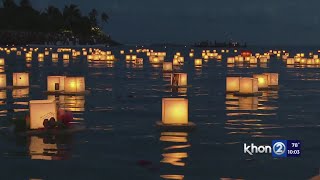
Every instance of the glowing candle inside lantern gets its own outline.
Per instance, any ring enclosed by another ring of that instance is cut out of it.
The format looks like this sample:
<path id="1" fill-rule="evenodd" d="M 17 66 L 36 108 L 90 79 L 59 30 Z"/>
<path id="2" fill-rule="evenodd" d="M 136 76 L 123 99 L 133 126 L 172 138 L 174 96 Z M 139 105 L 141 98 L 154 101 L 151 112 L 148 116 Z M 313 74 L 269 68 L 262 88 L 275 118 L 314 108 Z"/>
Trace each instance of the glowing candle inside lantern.
<path id="1" fill-rule="evenodd" d="M 85 81 L 84 77 L 66 77 L 64 83 L 65 81 L 64 89 L 65 87 L 65 92 L 70 93 L 81 93 L 85 92 Z"/>
<path id="2" fill-rule="evenodd" d="M 183 98 L 163 98 L 162 101 L 162 123 L 166 125 L 175 124 L 188 124 L 188 100 Z"/>
<path id="3" fill-rule="evenodd" d="M 197 67 L 201 67 L 202 65 L 202 59 L 195 59 L 194 61 L 194 65 Z"/>
<path id="4" fill-rule="evenodd" d="M 257 78 L 258 80 L 258 88 L 267 88 L 268 86 L 268 76 L 264 74 L 257 74 L 253 75 L 253 78 Z"/>

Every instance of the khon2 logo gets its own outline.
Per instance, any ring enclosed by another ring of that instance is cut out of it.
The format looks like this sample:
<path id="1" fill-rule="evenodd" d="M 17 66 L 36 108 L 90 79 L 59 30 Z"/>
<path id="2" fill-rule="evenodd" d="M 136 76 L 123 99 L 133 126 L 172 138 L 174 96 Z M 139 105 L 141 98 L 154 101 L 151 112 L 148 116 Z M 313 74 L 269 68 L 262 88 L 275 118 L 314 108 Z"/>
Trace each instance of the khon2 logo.
<path id="1" fill-rule="evenodd" d="M 273 157 L 299 157 L 301 154 L 301 142 L 298 140 L 273 140 L 272 142 L 272 146 L 265 145 L 261 146 L 257 146 L 253 143 L 249 144 L 244 143 L 244 153 L 247 154 L 251 155 L 256 154 L 272 154 Z"/>

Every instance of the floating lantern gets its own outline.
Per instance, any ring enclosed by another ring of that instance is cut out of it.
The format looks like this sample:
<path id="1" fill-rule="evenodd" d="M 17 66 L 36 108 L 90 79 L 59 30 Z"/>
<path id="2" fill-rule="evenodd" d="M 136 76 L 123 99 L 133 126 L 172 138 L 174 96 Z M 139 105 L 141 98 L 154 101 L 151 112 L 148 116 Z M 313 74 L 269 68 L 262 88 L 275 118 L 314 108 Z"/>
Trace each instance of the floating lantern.
<path id="1" fill-rule="evenodd" d="M 245 77 L 241 77 L 240 80 L 240 87 L 238 95 L 256 95 L 258 92 L 258 79 L 254 78 Z"/>
<path id="2" fill-rule="evenodd" d="M 239 92 L 240 86 L 240 77 L 226 77 L 226 91 L 229 92 Z"/>
<path id="3" fill-rule="evenodd" d="M 16 54 L 17 56 L 21 56 L 22 52 L 21 51 L 17 51 Z"/>
<path id="4" fill-rule="evenodd" d="M 202 59 L 195 59 L 194 61 L 194 65 L 197 67 L 201 67 L 202 65 Z"/>
<path id="5" fill-rule="evenodd" d="M 126 51 L 122 50 L 121 49 L 120 54 L 124 54 L 125 52 Z"/>
<path id="6" fill-rule="evenodd" d="M 63 54 L 63 60 L 69 60 L 70 57 L 69 54 Z"/>
<path id="7" fill-rule="evenodd" d="M 68 93 L 84 93 L 85 91 L 85 81 L 84 77 L 66 77 L 65 80 L 65 86 L 64 84 L 65 92 Z"/>
<path id="8" fill-rule="evenodd" d="M 249 51 L 243 51 L 242 53 L 241 51 L 241 56 L 244 57 L 248 57 L 252 56 L 252 53 Z"/>
<path id="9" fill-rule="evenodd" d="M 188 100 L 184 98 L 163 98 L 162 101 L 162 123 L 165 125 L 187 125 L 188 123 Z"/>
<path id="10" fill-rule="evenodd" d="M 49 51 L 45 51 L 45 56 L 48 56 L 49 55 Z"/>
<path id="11" fill-rule="evenodd" d="M 53 119 L 57 120 L 57 109 L 55 100 L 31 100 L 29 104 L 30 108 L 30 129 L 37 129 L 44 128 L 43 121 L 46 119 L 50 120 L 50 118 L 55 118 Z"/>
<path id="12" fill-rule="evenodd" d="M 43 53 L 39 53 L 38 55 L 38 59 L 43 59 L 44 58 L 44 54 Z"/>
<path id="13" fill-rule="evenodd" d="M 6 80 L 6 74 L 0 74 L 0 89 L 3 89 L 7 87 Z"/>
<path id="14" fill-rule="evenodd" d="M 29 53 L 25 53 L 27 54 L 25 55 L 27 59 L 30 58 L 32 58 L 32 52 L 27 52 Z"/>
<path id="15" fill-rule="evenodd" d="M 83 51 L 83 56 L 87 56 L 88 54 L 88 52 L 87 51 Z"/>
<path id="16" fill-rule="evenodd" d="M 268 75 L 264 74 L 257 74 L 253 75 L 253 78 L 257 78 L 258 80 L 258 87 L 259 89 L 268 88 Z"/>
<path id="17" fill-rule="evenodd" d="M 171 85 L 177 87 L 182 87 L 187 86 L 187 74 L 185 73 L 173 73 L 175 74 L 171 74 Z"/>
<path id="18" fill-rule="evenodd" d="M 307 60 L 306 64 L 309 65 L 314 65 L 315 64 L 315 60 L 313 59 L 307 59 Z"/>
<path id="19" fill-rule="evenodd" d="M 65 78 L 67 77 L 63 76 L 48 76 L 47 79 L 47 91 L 50 92 L 62 91 L 64 90 L 65 82 Z"/>
<path id="20" fill-rule="evenodd" d="M 278 82 L 279 74 L 277 73 L 262 73 L 268 76 L 268 86 L 278 86 Z"/>
<path id="21" fill-rule="evenodd" d="M 5 61 L 4 58 L 0 58 L 0 66 L 4 66 L 5 65 Z"/>
<path id="22" fill-rule="evenodd" d="M 95 54 L 93 55 L 92 56 L 94 61 L 96 61 L 100 60 L 100 55 L 96 54 Z"/>
<path id="23" fill-rule="evenodd" d="M 52 59 L 58 59 L 59 58 L 59 54 L 57 53 L 52 53 Z"/>
<path id="24" fill-rule="evenodd" d="M 164 62 L 163 65 L 163 71 L 167 72 L 171 72 L 173 69 L 173 64 L 170 62 Z"/>
<path id="25" fill-rule="evenodd" d="M 268 62 L 268 58 L 266 57 L 262 57 L 262 55 L 259 59 L 261 64 L 262 63 L 267 63 Z"/>
<path id="26" fill-rule="evenodd" d="M 235 58 L 233 57 L 228 57 L 227 60 L 227 64 L 234 64 L 235 62 Z"/>
<path id="27" fill-rule="evenodd" d="M 189 55 L 189 57 L 194 57 L 194 53 L 192 52 L 190 52 Z"/>
<path id="28" fill-rule="evenodd" d="M 13 86 L 16 87 L 25 87 L 29 86 L 29 73 L 13 73 Z"/>
<path id="29" fill-rule="evenodd" d="M 251 58 L 250 56 L 249 63 L 252 64 L 257 64 L 257 60 L 256 57 L 252 56 Z"/>
<path id="30" fill-rule="evenodd" d="M 143 65 L 143 58 L 137 58 L 135 61 L 135 65 Z"/>

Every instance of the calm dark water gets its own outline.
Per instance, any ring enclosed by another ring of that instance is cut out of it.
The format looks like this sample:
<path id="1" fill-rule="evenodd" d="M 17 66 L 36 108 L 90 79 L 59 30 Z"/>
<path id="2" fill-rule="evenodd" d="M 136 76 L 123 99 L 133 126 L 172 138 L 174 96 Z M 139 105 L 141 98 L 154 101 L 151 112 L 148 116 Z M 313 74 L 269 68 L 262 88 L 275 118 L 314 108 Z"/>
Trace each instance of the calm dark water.
<path id="1" fill-rule="evenodd" d="M 45 99 L 49 97 L 45 94 L 47 75 L 86 76 L 86 88 L 91 93 L 84 96 L 57 96 L 60 106 L 73 111 L 76 121 L 85 123 L 88 128 L 86 132 L 62 137 L 34 137 L 22 138 L 4 134 L 0 135 L 0 179 L 117 179 L 121 180 L 134 179 L 176 179 L 201 180 L 226 178 L 259 180 L 266 179 L 308 179 L 319 174 L 320 145 L 319 140 L 320 71 L 319 67 L 288 68 L 281 59 L 272 58 L 266 66 L 242 66 L 226 67 L 225 58 L 234 54 L 223 54 L 223 61 L 210 60 L 199 69 L 194 68 L 192 59 L 188 55 L 190 48 L 177 48 L 157 49 L 168 53 L 165 61 L 171 61 L 175 52 L 180 51 L 187 61 L 179 71 L 188 73 L 188 84 L 192 86 L 188 88 L 186 93 L 173 93 L 165 86 L 169 84 L 168 74 L 162 74 L 162 67 L 151 67 L 145 54 L 138 54 L 146 60 L 142 68 L 125 63 L 124 56 L 119 54 L 120 48 L 111 50 L 119 60 L 113 64 L 101 63 L 88 63 L 85 57 L 74 58 L 68 62 L 61 59 L 56 63 L 51 62 L 51 57 L 46 57 L 44 63 L 39 63 L 36 58 L 28 65 L 22 56 L 0 54 L 6 61 L 5 72 L 7 76 L 7 84 L 11 85 L 13 72 L 22 72 L 26 71 L 30 73 L 30 88 L 17 91 L 7 90 L 1 91 L 0 114 L 0 128 L 4 130 L 10 126 L 10 120 L 28 111 L 28 101 L 34 99 Z M 278 72 L 280 88 L 276 91 L 264 91 L 262 97 L 240 98 L 225 94 L 225 78 L 229 75 L 251 76 L 253 73 Z M 154 124 L 161 119 L 161 98 L 175 96 L 187 97 L 189 101 L 189 120 L 197 124 L 197 130 L 191 133 L 179 132 L 167 133 L 158 131 Z M 272 139 L 297 139 L 302 141 L 302 154 L 300 158 L 275 159 L 269 154 L 249 156 L 243 153 L 243 143 L 254 143 L 258 145 L 271 145 Z M 315 51 L 315 49 L 293 49 L 289 52 L 304 52 Z M 196 49 L 195 57 L 200 57 L 202 49 Z M 263 52 L 268 49 L 256 48 L 254 52 Z"/>

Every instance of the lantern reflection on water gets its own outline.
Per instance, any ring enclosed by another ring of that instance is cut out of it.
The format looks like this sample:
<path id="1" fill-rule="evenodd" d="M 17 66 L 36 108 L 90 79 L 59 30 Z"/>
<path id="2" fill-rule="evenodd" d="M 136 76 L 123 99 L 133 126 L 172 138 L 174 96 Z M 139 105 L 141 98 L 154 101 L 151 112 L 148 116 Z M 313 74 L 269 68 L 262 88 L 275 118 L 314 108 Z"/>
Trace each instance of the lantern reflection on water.
<path id="1" fill-rule="evenodd" d="M 170 62 L 164 62 L 163 65 L 163 71 L 167 72 L 171 72 L 173 69 L 173 64 Z"/>
<path id="2" fill-rule="evenodd" d="M 85 97 L 83 96 L 62 96 L 64 97 L 59 97 L 60 103 L 59 101 L 60 108 L 70 111 L 75 112 L 84 112 L 85 110 Z"/>
<path id="3" fill-rule="evenodd" d="M 43 122 L 46 119 L 55 118 L 53 119 L 57 120 L 57 109 L 55 100 L 31 100 L 29 104 L 30 108 L 30 129 L 39 129 L 44 127 Z"/>
<path id="4" fill-rule="evenodd" d="M 65 80 L 65 86 L 64 86 L 66 94 L 67 93 L 84 93 L 85 91 L 85 81 L 84 77 L 66 77 Z"/>
<path id="5" fill-rule="evenodd" d="M 29 86 L 29 73 L 13 73 L 13 86 L 16 87 L 25 87 Z"/>
<path id="6" fill-rule="evenodd" d="M 13 89 L 12 92 L 12 97 L 15 99 L 21 98 L 28 97 L 29 93 L 29 88 L 21 88 L 19 89 Z"/>
<path id="7" fill-rule="evenodd" d="M 171 74 L 171 85 L 177 87 L 183 87 L 187 86 L 187 74 L 185 73 L 175 73 Z"/>
<path id="8" fill-rule="evenodd" d="M 229 92 L 239 92 L 240 88 L 240 77 L 226 77 L 226 91 Z"/>
<path id="9" fill-rule="evenodd" d="M 258 97 L 239 97 L 239 110 L 258 110 Z"/>
<path id="10" fill-rule="evenodd" d="M 57 144 L 53 143 L 45 143 L 43 138 L 35 136 L 31 136 L 30 139 L 29 150 L 31 158 L 31 159 L 36 160 L 53 160 L 54 157 L 52 156 L 57 155 L 57 148 L 58 150 Z"/>

